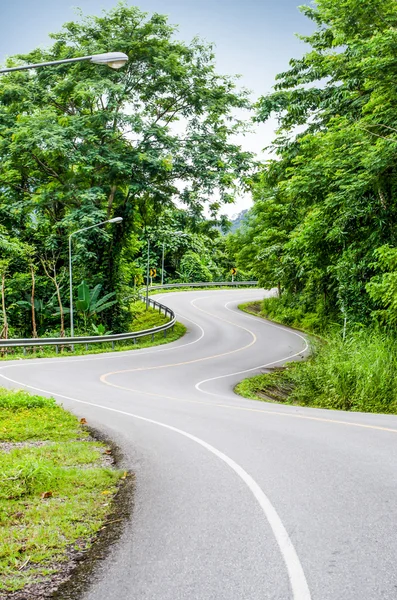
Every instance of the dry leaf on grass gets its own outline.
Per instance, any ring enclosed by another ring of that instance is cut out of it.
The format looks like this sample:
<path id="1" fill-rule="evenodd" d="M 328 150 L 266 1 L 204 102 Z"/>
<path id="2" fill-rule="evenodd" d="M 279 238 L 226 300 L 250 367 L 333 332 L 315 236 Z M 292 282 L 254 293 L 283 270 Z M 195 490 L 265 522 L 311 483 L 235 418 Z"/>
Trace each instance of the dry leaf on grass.
<path id="1" fill-rule="evenodd" d="M 41 498 L 43 499 L 47 498 L 52 497 L 53 494 L 52 491 L 46 491 L 41 494 Z"/>

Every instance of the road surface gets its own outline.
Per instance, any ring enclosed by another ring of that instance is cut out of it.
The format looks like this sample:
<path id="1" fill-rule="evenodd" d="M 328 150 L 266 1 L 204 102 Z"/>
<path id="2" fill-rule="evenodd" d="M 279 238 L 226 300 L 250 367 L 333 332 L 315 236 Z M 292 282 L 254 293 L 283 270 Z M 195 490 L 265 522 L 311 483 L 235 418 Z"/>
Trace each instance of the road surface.
<path id="1" fill-rule="evenodd" d="M 0 367 L 1 383 L 10 387 L 24 386 L 57 397 L 63 404 L 112 437 L 121 448 L 127 465 L 136 475 L 136 495 L 132 518 L 107 560 L 99 566 L 88 589 L 81 592 L 83 600 L 397 600 L 397 418 L 393 416 L 357 414 L 293 407 L 245 400 L 233 394 L 233 386 L 242 378 L 291 359 L 300 361 L 307 348 L 303 335 L 238 311 L 237 304 L 260 297 L 258 290 L 232 290 L 224 291 L 200 291 L 165 294 L 162 301 L 175 310 L 178 319 L 189 327 L 187 335 L 173 344 L 137 351 L 89 356 L 8 363 Z"/>

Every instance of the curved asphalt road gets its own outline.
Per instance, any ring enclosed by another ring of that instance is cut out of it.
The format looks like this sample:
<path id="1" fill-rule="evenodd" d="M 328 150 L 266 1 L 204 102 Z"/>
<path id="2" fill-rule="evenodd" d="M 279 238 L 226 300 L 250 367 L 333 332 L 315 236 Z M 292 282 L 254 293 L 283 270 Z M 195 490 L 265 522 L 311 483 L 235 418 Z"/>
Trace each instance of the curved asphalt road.
<path id="1" fill-rule="evenodd" d="M 260 297 L 258 290 L 178 292 L 164 296 L 163 301 L 175 310 L 179 319 L 188 326 L 188 335 L 175 343 L 147 350 L 83 357 L 8 363 L 0 368 L 1 382 L 11 387 L 23 386 L 55 395 L 65 405 L 111 436 L 123 449 L 128 467 L 136 473 L 137 482 L 134 514 L 119 543 L 114 546 L 108 560 L 99 567 L 90 588 L 81 597 L 86 600 L 397 600 L 397 418 L 392 416 L 356 414 L 283 406 L 245 400 L 233 394 L 233 385 L 247 375 L 262 371 L 261 367 L 291 359 L 300 360 L 307 344 L 300 334 L 239 312 L 236 304 Z"/>

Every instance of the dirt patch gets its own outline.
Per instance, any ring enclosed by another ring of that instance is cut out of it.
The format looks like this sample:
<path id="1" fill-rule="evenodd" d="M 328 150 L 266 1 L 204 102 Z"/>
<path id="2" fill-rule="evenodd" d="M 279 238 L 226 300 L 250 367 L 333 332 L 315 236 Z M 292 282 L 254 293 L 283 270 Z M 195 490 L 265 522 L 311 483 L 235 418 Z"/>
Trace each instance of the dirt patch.
<path id="1" fill-rule="evenodd" d="M 246 311 L 256 315 L 261 316 L 261 303 L 259 300 L 258 302 L 254 302 L 250 304 L 246 304 L 244 308 Z"/>

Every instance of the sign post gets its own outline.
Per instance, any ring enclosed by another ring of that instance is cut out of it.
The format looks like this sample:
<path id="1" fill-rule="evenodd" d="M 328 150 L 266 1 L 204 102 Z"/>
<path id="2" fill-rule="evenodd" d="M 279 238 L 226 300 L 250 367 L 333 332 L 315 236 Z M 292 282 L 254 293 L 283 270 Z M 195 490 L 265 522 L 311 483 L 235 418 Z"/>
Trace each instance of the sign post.
<path id="1" fill-rule="evenodd" d="M 232 268 L 230 272 L 232 276 L 232 283 L 234 282 L 234 278 L 237 273 L 237 268 Z"/>
<path id="2" fill-rule="evenodd" d="M 151 268 L 150 271 L 150 284 L 152 287 L 153 283 L 153 278 L 157 277 L 156 276 L 156 268 Z"/>

